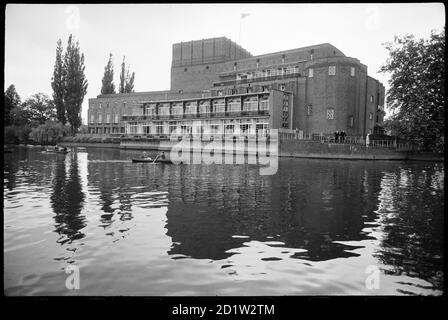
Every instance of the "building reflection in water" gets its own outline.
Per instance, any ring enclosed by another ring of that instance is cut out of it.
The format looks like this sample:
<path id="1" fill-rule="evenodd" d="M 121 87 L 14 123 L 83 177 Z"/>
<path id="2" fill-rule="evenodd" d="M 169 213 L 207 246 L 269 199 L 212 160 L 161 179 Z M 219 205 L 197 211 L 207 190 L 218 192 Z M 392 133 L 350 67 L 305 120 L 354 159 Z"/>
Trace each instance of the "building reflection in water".
<path id="1" fill-rule="evenodd" d="M 312 261 L 321 261 L 359 256 L 356 249 L 363 248 L 362 240 L 378 239 L 367 226 L 377 228 L 382 234 L 376 256 L 384 264 L 392 267 L 386 272 L 403 273 L 410 276 L 416 275 L 433 283 L 436 288 L 441 286 L 443 230 L 443 200 L 443 166 L 404 163 L 400 162 L 375 162 L 281 159 L 277 174 L 270 176 L 261 176 L 256 165 L 157 165 L 133 164 L 122 160 L 133 156 L 120 150 L 109 151 L 103 155 L 99 151 L 89 156 L 88 176 L 89 188 L 97 188 L 102 213 L 100 226 L 104 228 L 112 224 L 114 214 L 121 220 L 131 219 L 141 209 L 167 206 L 166 221 L 166 235 L 171 237 L 172 245 L 166 252 L 174 259 L 185 257 L 196 259 L 223 260 L 235 254 L 235 249 L 245 247 L 249 241 L 257 241 L 291 250 L 290 258 Z M 420 190 L 424 190 L 421 197 L 414 197 Z M 435 206 L 431 202 L 437 199 L 439 204 Z"/>
<path id="2" fill-rule="evenodd" d="M 229 250 L 243 245 L 248 239 L 259 241 L 281 241 L 285 247 L 305 249 L 291 257 L 317 261 L 357 255 L 349 250 L 357 248 L 333 242 L 336 241 L 361 240 L 370 238 L 363 232 L 365 216 L 374 211 L 375 201 L 369 206 L 363 206 L 364 199 L 363 180 L 364 171 L 357 166 L 336 164 L 326 165 L 319 162 L 309 162 L 306 166 L 298 167 L 289 161 L 283 161 L 278 173 L 273 176 L 260 176 L 255 168 L 248 166 L 183 166 L 173 167 L 171 173 L 168 177 L 169 201 L 167 216 L 167 234 L 171 236 L 174 244 L 168 253 L 185 255 L 193 258 L 218 260 L 226 258 L 233 254 Z"/>
<path id="3" fill-rule="evenodd" d="M 77 154 L 71 152 L 63 158 L 58 156 L 55 166 L 55 171 L 52 183 L 52 192 L 50 198 L 51 205 L 54 211 L 55 231 L 61 236 L 57 241 L 62 244 L 67 242 L 71 243 L 72 241 L 81 239 L 86 235 L 81 231 L 86 225 L 85 220 L 85 216 L 81 214 L 83 208 L 85 195 L 82 190 L 81 182 L 78 170 Z M 66 170 L 66 164 L 68 161 L 68 173 Z"/>

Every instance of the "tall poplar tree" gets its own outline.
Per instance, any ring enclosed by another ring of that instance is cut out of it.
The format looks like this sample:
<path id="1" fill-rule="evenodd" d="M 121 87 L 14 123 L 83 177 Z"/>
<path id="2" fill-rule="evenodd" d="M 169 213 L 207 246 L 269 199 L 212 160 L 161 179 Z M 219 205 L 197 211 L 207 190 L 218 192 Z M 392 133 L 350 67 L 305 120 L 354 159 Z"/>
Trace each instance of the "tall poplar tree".
<path id="1" fill-rule="evenodd" d="M 114 71 L 113 68 L 112 53 L 110 53 L 109 60 L 105 68 L 103 77 L 102 82 L 101 94 L 114 94 L 115 92 L 115 86 L 113 82 Z"/>
<path id="2" fill-rule="evenodd" d="M 88 84 L 84 73 L 85 69 L 84 62 L 84 55 L 80 53 L 79 43 L 72 40 L 72 35 L 70 35 L 68 41 L 66 52 L 64 59 L 65 79 L 65 87 L 64 96 L 67 119 L 71 127 L 71 132 L 73 136 L 81 124 L 81 107 L 85 94 L 86 96 Z"/>
<path id="3" fill-rule="evenodd" d="M 134 86 L 135 72 L 133 72 L 130 76 L 129 66 L 126 66 L 125 60 L 125 56 L 123 56 L 123 60 L 121 65 L 120 82 L 119 93 L 129 93 L 134 92 Z"/>
<path id="4" fill-rule="evenodd" d="M 53 91 L 53 99 L 56 109 L 57 116 L 57 120 L 64 124 L 66 123 L 66 113 L 64 101 L 65 81 L 64 58 L 63 53 L 62 42 L 60 38 L 57 43 L 56 54 L 56 58 L 52 80 L 51 84 Z"/>

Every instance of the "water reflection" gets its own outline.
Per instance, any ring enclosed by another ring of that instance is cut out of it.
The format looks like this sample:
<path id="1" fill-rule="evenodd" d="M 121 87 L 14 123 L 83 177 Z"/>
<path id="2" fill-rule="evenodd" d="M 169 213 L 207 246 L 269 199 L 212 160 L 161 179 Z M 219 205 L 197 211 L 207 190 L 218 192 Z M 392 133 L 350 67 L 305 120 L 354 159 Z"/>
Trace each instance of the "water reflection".
<path id="1" fill-rule="evenodd" d="M 132 267 L 133 272 L 127 274 L 129 293 L 152 276 L 165 283 L 158 292 L 166 293 L 177 273 L 193 270 L 203 262 L 217 267 L 197 272 L 199 276 L 217 276 L 223 288 L 220 271 L 233 269 L 226 276 L 241 276 L 242 266 L 261 266 L 256 279 L 270 281 L 270 286 L 293 279 L 322 279 L 312 273 L 331 274 L 328 267 L 336 265 L 344 269 L 360 260 L 379 264 L 383 273 L 416 289 L 442 289 L 444 184 L 444 164 L 422 163 L 281 159 L 277 175 L 260 177 L 258 167 L 253 165 L 162 165 L 134 164 L 129 161 L 140 152 L 111 149 L 90 149 L 82 157 L 76 151 L 62 157 L 47 155 L 25 149 L 17 152 L 6 158 L 4 171 L 5 225 L 17 226 L 16 234 L 5 229 L 5 250 L 15 250 L 14 243 L 17 237 L 28 237 L 31 233 L 39 240 L 43 230 L 15 216 L 23 209 L 23 198 L 27 191 L 33 193 L 32 210 L 43 214 L 44 199 L 49 199 L 54 224 L 50 230 L 58 235 L 56 245 L 65 250 L 69 244 L 77 249 L 86 244 L 77 254 L 69 254 L 73 262 L 91 264 L 99 271 L 109 268 L 108 279 L 122 279 L 121 270 Z M 363 290 L 342 277 L 339 288 L 328 287 L 326 294 L 359 292 Z M 67 253 L 54 250 L 47 258 L 66 257 Z M 273 276 L 273 270 L 281 264 L 281 276 Z M 121 286 L 104 283 L 104 291 Z M 399 288 L 399 293 L 410 294 L 414 292 Z M 322 280 L 318 284 L 324 288 L 329 285 Z M 426 281 L 422 284 L 411 279 Z M 271 268 L 263 269 L 267 262 Z"/>
<path id="2" fill-rule="evenodd" d="M 85 235 L 81 230 L 86 226 L 85 221 L 85 216 L 81 214 L 83 208 L 85 195 L 82 190 L 78 168 L 77 153 L 70 153 L 64 158 L 58 159 L 55 166 L 55 172 L 52 184 L 52 193 L 50 197 L 51 204 L 54 212 L 55 230 L 61 237 L 57 241 L 62 244 L 76 240 L 82 239 Z M 66 171 L 66 161 L 70 162 L 68 173 Z"/>
<path id="3" fill-rule="evenodd" d="M 383 235 L 379 249 L 376 256 L 384 264 L 388 266 L 384 271 L 388 274 L 398 275 L 405 274 L 409 276 L 424 279 L 431 283 L 435 288 L 442 288 L 443 280 L 443 261 L 442 257 L 444 237 L 443 228 L 444 197 L 443 184 L 444 180 L 443 172 L 432 166 L 428 166 L 422 170 L 400 169 L 386 174 L 381 181 L 381 189 L 380 198 L 383 202 L 378 211 L 379 215 L 378 223 L 382 226 Z"/>
<path id="4" fill-rule="evenodd" d="M 167 215 L 167 234 L 172 237 L 174 245 L 167 253 L 172 254 L 180 254 L 199 259 L 221 260 L 231 255 L 230 249 L 241 246 L 248 240 L 281 242 L 285 247 L 304 249 L 290 257 L 316 261 L 355 256 L 351 251 L 358 247 L 340 244 L 333 241 L 359 240 L 371 238 L 362 231 L 366 219 L 362 216 L 368 212 L 372 216 L 369 206 L 362 207 L 365 195 L 363 188 L 364 170 L 354 167 L 339 165 L 335 167 L 310 166 L 296 167 L 287 161 L 282 164 L 280 172 L 275 176 L 259 176 L 247 166 L 219 167 L 175 167 L 168 183 L 170 200 Z M 369 201 L 375 206 L 375 195 L 371 193 Z M 198 176 L 205 178 L 197 182 Z M 235 239 L 234 235 L 242 236 Z"/>

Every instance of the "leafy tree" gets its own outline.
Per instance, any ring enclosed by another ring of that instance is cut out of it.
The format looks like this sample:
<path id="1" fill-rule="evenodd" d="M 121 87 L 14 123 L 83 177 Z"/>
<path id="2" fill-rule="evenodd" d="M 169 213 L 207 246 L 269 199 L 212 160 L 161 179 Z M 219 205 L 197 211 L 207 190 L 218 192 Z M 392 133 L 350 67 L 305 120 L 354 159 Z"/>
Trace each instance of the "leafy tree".
<path id="1" fill-rule="evenodd" d="M 23 126 L 27 125 L 31 123 L 31 115 L 29 110 L 25 108 L 24 109 L 25 103 L 22 103 L 22 104 L 12 109 L 10 113 L 12 119 L 11 124 L 17 126 Z"/>
<path id="2" fill-rule="evenodd" d="M 62 140 L 61 139 L 69 134 L 69 128 L 63 124 L 59 122 L 52 121 L 48 121 L 42 124 L 37 127 L 33 128 L 29 134 L 29 138 L 34 141 L 40 144 L 54 144 Z"/>
<path id="3" fill-rule="evenodd" d="M 23 110 L 27 113 L 26 115 L 31 122 L 35 122 L 37 124 L 42 124 L 49 120 L 54 120 L 57 116 L 55 105 L 53 101 L 46 94 L 42 93 L 38 93 L 33 95 L 23 103 Z"/>
<path id="4" fill-rule="evenodd" d="M 4 97 L 4 117 L 5 125 L 9 125 L 13 123 L 14 118 L 11 113 L 13 109 L 18 107 L 21 105 L 21 101 L 20 97 L 16 91 L 15 87 L 12 83 L 7 89 L 5 92 Z"/>
<path id="5" fill-rule="evenodd" d="M 124 55 L 123 60 L 123 61 L 121 65 L 120 82 L 119 93 L 129 93 L 134 92 L 134 86 L 135 72 L 131 73 L 133 74 L 131 76 L 128 65 L 126 68 L 125 57 Z"/>
<path id="6" fill-rule="evenodd" d="M 86 96 L 88 84 L 84 73 L 85 69 L 84 62 L 84 54 L 80 54 L 79 42 L 74 43 L 72 39 L 72 35 L 70 35 L 68 41 L 66 52 L 64 59 L 65 79 L 64 97 L 67 119 L 71 127 L 71 132 L 73 136 L 81 124 L 81 107 L 85 94 Z"/>
<path id="7" fill-rule="evenodd" d="M 114 74 L 113 68 L 112 53 L 110 53 L 109 60 L 105 68 L 103 77 L 102 82 L 101 94 L 115 94 L 115 86 L 113 82 L 113 78 Z"/>
<path id="8" fill-rule="evenodd" d="M 388 124 L 395 130 L 398 135 L 419 145 L 422 150 L 433 151 L 441 151 L 443 147 L 444 133 L 444 116 L 445 90 L 444 86 L 445 68 L 444 54 L 445 50 L 445 28 L 441 33 L 431 32 L 430 39 L 415 39 L 413 35 L 396 36 L 393 42 L 384 44 L 390 55 L 386 63 L 381 67 L 380 72 L 392 73 L 389 83 L 390 87 L 387 98 L 387 102 L 393 113 Z"/>
<path id="9" fill-rule="evenodd" d="M 66 113 L 64 100 L 65 84 L 65 79 L 64 58 L 63 54 L 62 41 L 59 39 L 57 43 L 56 54 L 56 60 L 51 84 L 53 91 L 53 98 L 56 109 L 57 115 L 57 119 L 64 124 L 66 123 Z"/>

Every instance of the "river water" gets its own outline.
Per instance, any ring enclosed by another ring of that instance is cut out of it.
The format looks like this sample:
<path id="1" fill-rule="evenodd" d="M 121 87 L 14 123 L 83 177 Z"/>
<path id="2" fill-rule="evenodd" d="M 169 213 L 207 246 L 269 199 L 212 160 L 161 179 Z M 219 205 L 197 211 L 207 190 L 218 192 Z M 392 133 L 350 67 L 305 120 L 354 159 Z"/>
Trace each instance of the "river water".
<path id="1" fill-rule="evenodd" d="M 279 158 L 278 172 L 273 175 L 261 175 L 258 165 L 180 165 L 133 163 L 129 160 L 140 152 L 100 148 L 74 149 L 66 155 L 42 153 L 40 148 L 18 147 L 12 154 L 4 154 L 4 282 L 6 295 L 202 295 L 441 295 L 443 285 L 443 255 L 444 163 L 291 159 Z M 79 290 L 68 290 L 66 268 L 71 265 L 79 268 Z"/>

